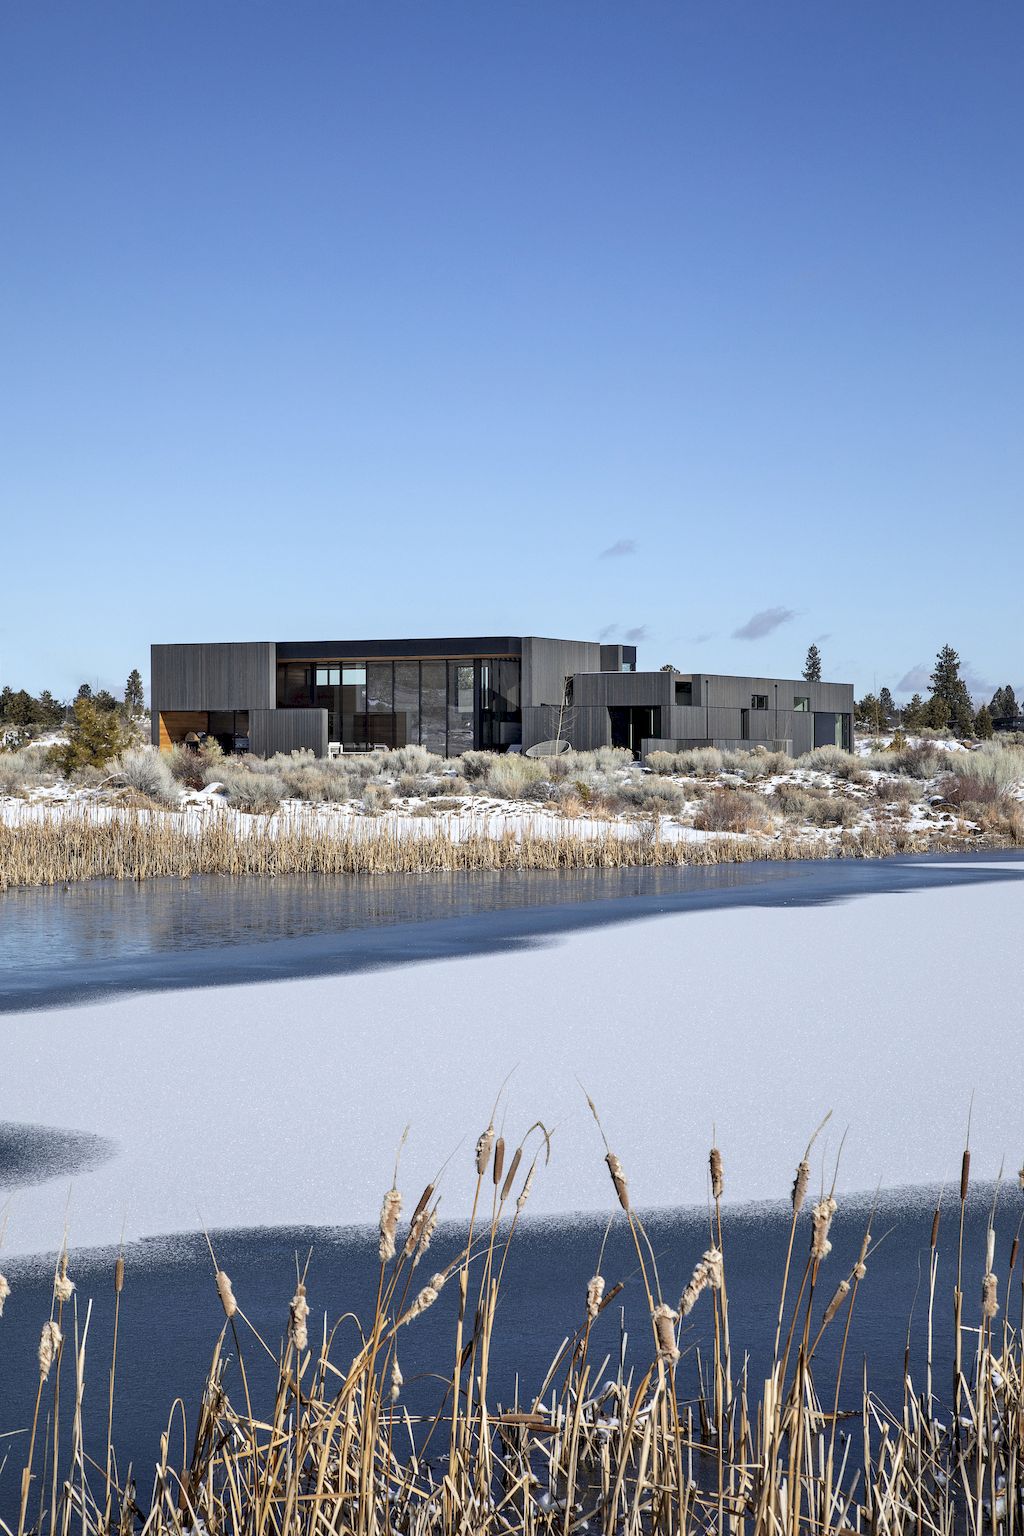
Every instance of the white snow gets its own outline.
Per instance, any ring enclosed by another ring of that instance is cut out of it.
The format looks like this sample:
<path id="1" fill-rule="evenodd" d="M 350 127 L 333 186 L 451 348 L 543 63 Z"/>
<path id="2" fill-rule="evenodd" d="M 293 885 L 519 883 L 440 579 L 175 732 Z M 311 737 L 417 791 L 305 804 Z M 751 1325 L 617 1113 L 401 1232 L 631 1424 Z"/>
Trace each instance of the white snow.
<path id="1" fill-rule="evenodd" d="M 510 954 L 409 965 L 369 974 L 129 997 L 79 1008 L 8 1015 L 3 1020 L 2 1118 L 98 1132 L 119 1142 L 119 1156 L 74 1180 L 20 1190 L 11 1199 L 6 1248 L 28 1253 L 59 1245 L 66 1217 L 74 1246 L 207 1226 L 375 1221 L 404 1125 L 412 1125 L 399 1179 L 409 1206 L 450 1153 L 442 1214 L 462 1214 L 470 1197 L 472 1150 L 502 1079 L 512 1069 L 504 1134 L 511 1140 L 538 1116 L 555 1129 L 553 1164 L 538 1175 L 532 1211 L 611 1209 L 602 1145 L 578 1083 L 594 1096 L 639 1206 L 701 1201 L 713 1124 L 725 1159 L 727 1195 L 739 1199 L 785 1196 L 810 1131 L 827 1108 L 835 1114 L 820 1148 L 829 1170 L 842 1130 L 850 1128 L 840 1171 L 840 1189 L 890 1186 L 955 1176 L 972 1090 L 974 1168 L 993 1177 L 1004 1154 L 1012 1177 L 1024 1151 L 1020 1096 L 1020 1006 L 1005 983 L 1007 956 L 1015 956 L 1024 919 L 1024 881 L 865 897 L 822 907 L 732 909 L 657 917 L 586 932 Z"/>

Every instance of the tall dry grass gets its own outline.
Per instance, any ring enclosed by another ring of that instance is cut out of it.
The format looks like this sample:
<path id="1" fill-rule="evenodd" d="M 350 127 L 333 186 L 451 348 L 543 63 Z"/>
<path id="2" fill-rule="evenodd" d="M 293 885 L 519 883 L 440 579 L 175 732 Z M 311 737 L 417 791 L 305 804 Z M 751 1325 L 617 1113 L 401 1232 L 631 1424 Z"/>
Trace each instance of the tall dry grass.
<path id="1" fill-rule="evenodd" d="M 507 1259 L 535 1181 L 552 1151 L 548 1130 L 535 1123 L 512 1148 L 498 1104 L 471 1154 L 475 1184 L 469 1228 L 457 1239 L 435 1231 L 440 1191 L 428 1183 L 406 1219 L 398 1166 L 382 1201 L 373 1312 L 359 1321 L 356 1349 L 342 1343 L 352 1332 L 307 1292 L 308 1266 L 281 1300 L 281 1340 L 272 1345 L 258 1332 L 211 1246 L 210 1311 L 221 1319 L 199 1401 L 171 1405 L 150 1481 L 122 1466 L 112 1437 L 120 1295 L 132 1276 L 119 1256 L 106 1300 L 114 1315 L 105 1446 L 87 1446 L 82 1415 L 92 1302 L 79 1302 L 65 1251 L 57 1258 L 50 1313 L 41 1319 L 34 1414 L 7 1452 L 22 1467 L 18 1515 L 0 1528 L 18 1536 L 130 1536 L 458 1536 L 947 1536 L 1017 1536 L 1024 1508 L 1024 1363 L 1019 1305 L 1008 1315 L 1020 1257 L 1018 1240 L 998 1251 L 992 1211 L 983 1255 L 964 1251 L 970 1155 L 965 1151 L 953 1222 L 933 1220 L 923 1298 L 928 1340 L 922 1380 L 913 1381 L 904 1355 L 902 1400 L 885 1405 L 868 1389 L 870 1363 L 849 1359 L 849 1330 L 880 1240 L 871 1212 L 851 1266 L 836 1274 L 830 1232 L 838 1208 L 834 1184 L 807 1207 L 815 1133 L 797 1165 L 784 1231 L 782 1274 L 763 1277 L 767 1314 L 777 1320 L 770 1368 L 753 1379 L 729 1305 L 728 1163 L 716 1146 L 709 1156 L 709 1224 L 705 1249 L 687 1256 L 692 1276 L 679 1296 L 663 1291 L 657 1263 L 622 1160 L 604 1139 L 610 1207 L 632 1236 L 630 1268 L 639 1279 L 649 1326 L 607 1356 L 596 1325 L 632 1275 L 605 1273 L 605 1247 L 579 1301 L 578 1321 L 541 1379 L 518 1385 L 511 1402 L 496 1402 L 489 1377 Z M 401 1365 L 408 1330 L 430 1328 L 432 1407 L 409 1408 Z M 953 1379 L 939 1379 L 932 1354 L 937 1306 L 948 1306 L 954 1325 Z M 951 1229 L 956 1279 L 951 1297 L 936 1294 L 940 1230 Z M 693 1355 L 694 1322 L 708 1319 L 712 1343 L 705 1358 Z M 439 1324 L 434 1308 L 443 1290 L 457 1297 L 453 1323 Z M 257 1393 L 255 1359 L 272 1363 L 271 1386 Z M 70 1437 L 59 1407 L 73 1403 Z M 820 1364 L 827 1337 L 833 1366 Z"/>
<path id="2" fill-rule="evenodd" d="M 789 835 L 767 836 L 721 835 L 705 842 L 665 837 L 656 815 L 619 830 L 604 824 L 553 822 L 495 828 L 478 823 L 454 829 L 444 821 L 401 822 L 388 817 L 330 825 L 311 816 L 189 819 L 153 811 L 126 809 L 102 816 L 85 809 L 24 819 L 14 826 L 0 822 L 0 888 L 65 883 L 91 879 L 142 879 L 213 874 L 238 876 L 383 874 L 507 870 L 567 870 L 704 865 L 786 859 L 884 856 L 921 849 L 914 836 L 898 828 L 846 834 L 832 841 Z M 963 840 L 931 837 L 929 848 L 957 848 Z"/>

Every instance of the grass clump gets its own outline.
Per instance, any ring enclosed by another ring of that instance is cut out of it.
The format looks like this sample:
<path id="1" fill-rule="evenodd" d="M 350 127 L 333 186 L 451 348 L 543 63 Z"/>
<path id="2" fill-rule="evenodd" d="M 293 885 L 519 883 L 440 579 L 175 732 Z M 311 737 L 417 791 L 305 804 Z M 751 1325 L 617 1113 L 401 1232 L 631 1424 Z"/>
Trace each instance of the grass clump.
<path id="1" fill-rule="evenodd" d="M 694 823 L 696 829 L 711 832 L 747 833 L 767 830 L 769 824 L 766 802 L 763 797 L 740 789 L 722 788 L 714 791 L 703 800 L 697 810 Z"/>
<path id="2" fill-rule="evenodd" d="M 159 804 L 171 806 L 178 804 L 181 796 L 181 786 L 174 776 L 166 755 L 151 748 L 140 747 L 126 750 L 110 764 L 111 775 L 120 783 Z"/>
<path id="3" fill-rule="evenodd" d="M 0 751 L 0 795 L 23 795 L 34 788 L 50 786 L 56 782 L 57 774 L 51 765 L 48 748 L 28 744 L 15 751 Z"/>

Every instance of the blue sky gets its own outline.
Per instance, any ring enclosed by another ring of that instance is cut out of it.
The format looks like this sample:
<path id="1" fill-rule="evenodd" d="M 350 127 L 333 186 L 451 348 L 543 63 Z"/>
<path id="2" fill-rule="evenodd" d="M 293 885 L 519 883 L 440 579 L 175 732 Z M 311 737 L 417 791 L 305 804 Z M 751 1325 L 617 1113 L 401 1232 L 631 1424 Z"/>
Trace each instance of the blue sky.
<path id="1" fill-rule="evenodd" d="M 0 56 L 0 562 L 0 683 L 70 692 L 82 679 L 117 687 L 154 640 L 516 633 L 637 638 L 640 665 L 787 675 L 818 638 L 828 676 L 893 689 L 947 641 L 958 647 L 977 689 L 1024 678 L 1019 622 L 1024 464 L 1023 6 L 1007 3 L 700 3 L 696 0 L 423 0 L 39 4 L 6 7 Z"/>

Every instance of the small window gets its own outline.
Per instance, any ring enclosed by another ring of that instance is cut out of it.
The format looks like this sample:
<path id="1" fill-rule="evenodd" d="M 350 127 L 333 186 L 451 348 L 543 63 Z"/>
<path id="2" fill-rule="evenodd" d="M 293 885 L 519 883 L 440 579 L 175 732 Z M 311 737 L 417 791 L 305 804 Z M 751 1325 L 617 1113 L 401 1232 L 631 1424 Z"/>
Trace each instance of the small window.
<path id="1" fill-rule="evenodd" d="M 687 706 L 692 705 L 693 699 L 693 685 L 692 681 L 677 681 L 675 684 L 675 704 L 681 706 Z"/>
<path id="2" fill-rule="evenodd" d="M 810 700 L 809 696 L 795 696 L 793 706 L 795 712 L 810 712 Z"/>
<path id="3" fill-rule="evenodd" d="M 330 668 L 324 667 L 318 667 L 316 670 L 316 686 L 338 686 L 340 683 L 340 669 L 335 667 Z"/>
<path id="4" fill-rule="evenodd" d="M 756 710 L 768 710 L 768 696 L 759 694 L 751 694 L 751 709 Z"/>

